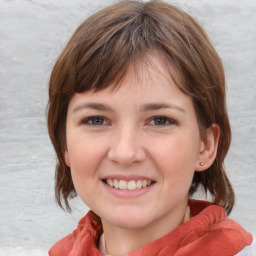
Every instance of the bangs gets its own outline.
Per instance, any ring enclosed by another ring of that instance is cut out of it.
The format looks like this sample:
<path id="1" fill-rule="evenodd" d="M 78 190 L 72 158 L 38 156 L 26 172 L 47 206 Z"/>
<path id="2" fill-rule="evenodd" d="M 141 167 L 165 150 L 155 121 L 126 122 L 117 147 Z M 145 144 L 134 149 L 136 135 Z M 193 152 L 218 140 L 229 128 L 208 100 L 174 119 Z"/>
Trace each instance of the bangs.
<path id="1" fill-rule="evenodd" d="M 62 61 L 66 75 L 63 85 L 63 92 L 69 95 L 90 91 L 98 91 L 103 89 L 114 83 L 116 87 L 124 76 L 129 66 L 145 59 L 145 56 L 157 52 L 164 56 L 171 67 L 170 71 L 174 67 L 179 74 L 181 79 L 180 88 L 184 93 L 193 93 L 195 82 L 202 82 L 205 78 L 204 74 L 205 64 L 199 56 L 199 50 L 203 51 L 206 47 L 193 39 L 198 29 L 191 17 L 174 7 L 170 8 L 170 16 L 164 15 L 166 11 L 160 3 L 158 12 L 152 12 L 153 5 L 158 5 L 157 1 L 144 4 L 132 1 L 127 4 L 127 2 L 120 2 L 118 5 L 109 7 L 92 16 L 79 26 L 67 45 L 62 54 Z M 195 31 L 192 33 L 190 28 L 185 27 L 189 23 L 191 27 L 195 27 Z M 190 84 L 191 88 L 185 89 Z M 197 76 L 193 75 L 197 70 Z"/>
<path id="2" fill-rule="evenodd" d="M 117 25 L 110 23 L 103 25 L 90 27 L 85 31 L 88 36 L 85 36 L 84 41 L 79 42 L 75 48 L 76 54 L 74 58 L 75 62 L 73 66 L 74 70 L 70 76 L 74 75 L 73 81 L 75 81 L 74 87 L 76 93 L 84 92 L 90 90 L 98 91 L 106 88 L 109 84 L 114 82 L 116 85 L 122 79 L 131 63 L 135 63 L 139 60 L 144 59 L 145 53 L 155 49 L 157 44 L 154 34 L 154 27 L 151 20 L 147 19 L 147 16 L 138 16 L 136 17 L 124 17 Z M 89 38 L 89 34 L 94 34 L 93 38 Z M 113 22 L 117 22 L 115 18 L 113 18 Z M 109 29 L 110 26 L 113 29 Z"/>

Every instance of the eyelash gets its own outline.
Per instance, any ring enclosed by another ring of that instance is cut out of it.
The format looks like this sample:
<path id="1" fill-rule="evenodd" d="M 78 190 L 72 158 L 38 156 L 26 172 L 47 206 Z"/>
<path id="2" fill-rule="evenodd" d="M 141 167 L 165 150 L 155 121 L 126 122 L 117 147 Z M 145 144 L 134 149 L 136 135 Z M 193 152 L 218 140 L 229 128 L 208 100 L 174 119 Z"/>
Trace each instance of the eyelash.
<path id="1" fill-rule="evenodd" d="M 172 119 L 165 116 L 156 116 L 152 117 L 149 121 L 149 123 L 153 121 L 155 121 L 153 122 L 155 123 L 150 125 L 162 126 L 166 126 L 176 124 L 178 123 Z M 164 121 L 164 123 L 157 124 L 154 122 L 158 119 L 160 122 Z"/>
<path id="2" fill-rule="evenodd" d="M 166 126 L 176 124 L 178 123 L 172 119 L 165 116 L 153 116 L 155 117 L 150 118 L 148 122 L 146 122 L 150 125 L 161 126 Z M 102 116 L 90 116 L 82 121 L 82 125 L 83 124 L 95 126 L 99 126 L 106 125 L 109 123 L 106 121 L 106 118 Z M 156 124 L 156 120 L 157 122 L 161 121 L 160 122 L 159 124 Z M 155 123 L 151 124 L 152 120 Z M 95 122 L 96 120 L 96 123 L 92 123 Z M 165 123 L 162 123 L 163 122 Z"/>
<path id="3" fill-rule="evenodd" d="M 91 116 L 87 118 L 83 120 L 82 119 L 82 124 L 96 126 L 107 125 L 103 122 L 105 122 L 107 123 L 105 118 L 102 116 Z M 103 123 L 94 124 L 93 122 L 95 121 L 99 122 L 99 120 L 102 121 Z"/>

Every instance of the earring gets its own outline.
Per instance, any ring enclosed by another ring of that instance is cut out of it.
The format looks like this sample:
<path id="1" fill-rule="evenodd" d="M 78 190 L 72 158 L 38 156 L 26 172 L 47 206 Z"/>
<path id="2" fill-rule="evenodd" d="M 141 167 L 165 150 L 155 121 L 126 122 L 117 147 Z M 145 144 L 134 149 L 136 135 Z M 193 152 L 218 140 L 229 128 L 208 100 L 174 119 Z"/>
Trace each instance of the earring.
<path id="1" fill-rule="evenodd" d="M 204 164 L 204 162 L 200 162 L 200 166 L 203 166 Z"/>

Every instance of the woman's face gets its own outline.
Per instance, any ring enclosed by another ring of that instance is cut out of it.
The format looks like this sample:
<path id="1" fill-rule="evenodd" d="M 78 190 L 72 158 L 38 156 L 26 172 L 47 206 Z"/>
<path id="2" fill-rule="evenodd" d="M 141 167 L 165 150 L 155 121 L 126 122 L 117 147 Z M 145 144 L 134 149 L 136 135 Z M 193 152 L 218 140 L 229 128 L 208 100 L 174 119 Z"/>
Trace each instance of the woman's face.
<path id="1" fill-rule="evenodd" d="M 71 173 L 76 191 L 86 205 L 101 217 L 103 224 L 116 227 L 137 229 L 145 228 L 164 227 L 169 223 L 182 219 L 187 205 L 188 193 L 194 173 L 199 164 L 199 157 L 203 144 L 200 137 L 196 115 L 191 98 L 182 93 L 174 84 L 161 60 L 156 56 L 151 56 L 151 61 L 161 72 L 155 68 L 141 64 L 134 74 L 134 69 L 130 67 L 119 89 L 113 91 L 108 88 L 98 92 L 87 92 L 74 95 L 69 104 L 66 125 L 67 148 L 65 154 L 66 163 L 71 167 Z"/>

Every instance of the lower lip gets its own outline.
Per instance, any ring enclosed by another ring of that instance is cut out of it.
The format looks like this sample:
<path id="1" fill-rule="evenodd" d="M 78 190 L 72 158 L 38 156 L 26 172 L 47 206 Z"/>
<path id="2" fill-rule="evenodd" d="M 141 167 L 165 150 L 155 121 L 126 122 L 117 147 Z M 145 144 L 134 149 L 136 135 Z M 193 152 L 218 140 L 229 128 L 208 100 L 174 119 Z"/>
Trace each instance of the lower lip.
<path id="1" fill-rule="evenodd" d="M 109 185 L 104 182 L 102 182 L 106 189 L 115 196 L 117 197 L 124 198 L 135 198 L 141 196 L 145 194 L 151 190 L 155 184 L 155 183 L 152 184 L 146 187 L 138 189 L 132 190 L 124 190 L 118 189 L 114 187 L 109 186 Z"/>

